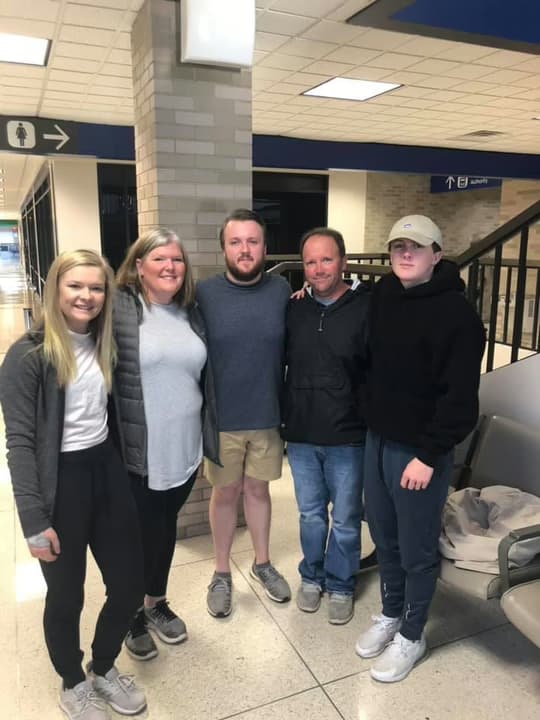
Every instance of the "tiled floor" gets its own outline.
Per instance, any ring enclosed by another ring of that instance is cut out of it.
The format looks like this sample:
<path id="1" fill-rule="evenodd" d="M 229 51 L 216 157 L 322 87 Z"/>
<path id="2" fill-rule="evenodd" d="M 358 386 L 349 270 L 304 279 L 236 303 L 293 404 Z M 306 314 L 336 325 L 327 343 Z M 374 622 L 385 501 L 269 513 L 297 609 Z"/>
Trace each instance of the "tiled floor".
<path id="1" fill-rule="evenodd" d="M 369 662 L 354 655 L 355 637 L 379 608 L 377 573 L 372 571 L 360 578 L 355 618 L 343 628 L 327 624 L 325 602 L 314 616 L 299 612 L 293 603 L 278 605 L 267 599 L 248 574 L 252 557 L 247 530 L 239 529 L 233 546 L 234 611 L 230 617 L 219 621 L 206 613 L 205 592 L 213 570 L 213 550 L 209 536 L 180 542 L 176 549 L 170 582 L 170 600 L 188 624 L 189 640 L 179 646 L 159 646 L 160 656 L 149 663 L 137 663 L 123 652 L 118 662 L 122 670 L 135 673 L 146 689 L 150 708 L 144 716 L 156 720 L 218 720 L 233 717 L 245 720 L 296 720 L 300 718 L 324 720 L 538 720 L 540 716 L 540 652 L 507 623 L 496 602 L 487 603 L 471 600 L 442 588 L 438 589 L 427 631 L 432 655 L 403 682 L 392 686 L 375 683 L 368 674 Z M 18 525 L 2 451 L 0 469 L 0 650 L 3 657 L 0 675 L 0 720 L 58 720 L 63 716 L 57 706 L 58 680 L 50 665 L 44 645 L 41 623 L 44 590 L 37 563 L 29 555 Z M 296 512 L 289 469 L 273 487 L 274 519 L 272 531 L 272 559 L 289 579 L 295 590 L 298 584 L 297 565 L 300 556 Z M 103 599 L 103 586 L 92 560 L 89 564 L 86 605 L 82 620 L 82 646 L 88 653 L 93 625 Z M 9 341 L 1 324 L 2 352 Z"/>

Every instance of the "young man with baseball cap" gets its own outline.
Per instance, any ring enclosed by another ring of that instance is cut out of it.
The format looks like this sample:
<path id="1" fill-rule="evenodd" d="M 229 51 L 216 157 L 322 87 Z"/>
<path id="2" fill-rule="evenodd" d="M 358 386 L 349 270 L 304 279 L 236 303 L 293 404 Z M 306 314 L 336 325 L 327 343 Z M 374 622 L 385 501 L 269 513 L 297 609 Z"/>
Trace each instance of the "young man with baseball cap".
<path id="1" fill-rule="evenodd" d="M 371 669 L 372 678 L 384 682 L 395 682 L 403 679 L 427 654 L 424 630 L 439 571 L 438 541 L 442 512 L 451 478 L 453 449 L 473 428 L 477 420 L 480 365 L 485 343 L 485 332 L 480 319 L 464 294 L 464 284 L 454 263 L 442 259 L 443 236 L 436 224 L 425 215 L 412 215 L 399 219 L 391 229 L 388 240 L 392 271 L 376 284 L 372 299 L 370 323 L 367 419 L 368 431 L 365 454 L 365 501 L 370 532 L 376 545 L 381 579 L 382 613 L 373 618 L 373 624 L 359 638 L 355 650 L 363 658 L 377 657 Z"/>

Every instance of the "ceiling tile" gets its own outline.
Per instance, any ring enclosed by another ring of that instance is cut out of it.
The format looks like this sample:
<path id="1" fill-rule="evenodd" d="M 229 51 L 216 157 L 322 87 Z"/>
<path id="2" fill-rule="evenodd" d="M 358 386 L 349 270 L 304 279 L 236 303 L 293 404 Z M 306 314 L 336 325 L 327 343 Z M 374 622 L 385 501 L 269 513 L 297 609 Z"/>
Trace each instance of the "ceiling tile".
<path id="1" fill-rule="evenodd" d="M 4 25 L 3 21 L 3 17 L 19 18 L 24 20 L 47 21 L 53 23 L 57 20 L 58 15 L 61 5 L 55 0 L 39 0 L 39 3 L 35 0 L 2 0 L 0 7 L 0 14 L 2 30 Z"/>
<path id="2" fill-rule="evenodd" d="M 360 35 L 365 30 L 357 26 L 349 25 L 342 23 L 322 20 L 311 27 L 303 33 L 303 37 L 314 40 L 320 40 L 342 44 L 346 44 L 350 40 Z"/>
<path id="3" fill-rule="evenodd" d="M 399 53 L 385 52 L 372 59 L 367 62 L 367 65 L 377 67 L 397 70 L 407 68 L 418 63 L 421 59 L 420 57 Z"/>
<path id="4" fill-rule="evenodd" d="M 507 69 L 498 70 L 487 75 L 482 78 L 487 82 L 502 84 L 512 84 L 521 80 L 525 80 L 531 75 L 519 71 Z"/>
<path id="5" fill-rule="evenodd" d="M 410 69 L 411 71 L 436 75 L 441 75 L 446 74 L 460 66 L 458 63 L 432 58 L 429 58 L 416 63 Z"/>
<path id="6" fill-rule="evenodd" d="M 458 42 L 460 43 L 452 43 L 452 46 L 435 55 L 439 59 L 443 59 L 458 62 L 473 62 L 477 60 L 493 53 L 493 48 L 477 45 L 464 43 Z"/>
<path id="7" fill-rule="evenodd" d="M 104 59 L 106 51 L 104 47 L 91 45 L 58 41 L 54 46 L 54 57 L 78 58 L 100 62 Z"/>
<path id="8" fill-rule="evenodd" d="M 273 12 L 270 10 L 264 12 L 257 24 L 258 30 L 265 32 L 274 33 L 292 36 L 302 33 L 315 23 L 313 18 L 304 16 Z"/>
<path id="9" fill-rule="evenodd" d="M 401 47 L 408 42 L 409 36 L 399 33 L 382 30 L 371 29 L 357 37 L 352 39 L 348 44 L 369 49 L 382 50 L 390 51 L 399 47 L 401 52 Z M 422 53 L 417 54 L 422 55 Z"/>
<path id="10" fill-rule="evenodd" d="M 354 65 L 342 63 L 330 62 L 326 60 L 320 60 L 304 68 L 304 72 L 314 74 L 327 75 L 331 77 L 336 77 L 353 69 Z"/>
<path id="11" fill-rule="evenodd" d="M 123 21 L 125 13 L 119 10 L 92 7 L 68 3 L 64 12 L 64 22 L 68 24 L 81 25 L 91 28 L 96 28 L 107 29 L 119 27 Z"/>
<path id="12" fill-rule="evenodd" d="M 97 29 L 92 27 L 85 27 L 78 25 L 63 24 L 59 33 L 59 39 L 67 42 L 80 43 L 108 47 L 115 36 L 114 30 Z"/>
<path id="13" fill-rule="evenodd" d="M 319 18 L 324 17 L 336 9 L 342 4 L 342 0 L 274 0 L 271 7 L 272 11 L 278 11 L 308 16 L 314 18 Z"/>
<path id="14" fill-rule="evenodd" d="M 86 60 L 79 58 L 55 57 L 50 65 L 52 69 L 68 70 L 85 73 L 96 73 L 100 66 L 99 62 L 91 60 Z"/>
<path id="15" fill-rule="evenodd" d="M 365 63 L 380 55 L 381 51 L 371 50 L 349 46 L 343 46 L 327 54 L 324 59 L 334 61 L 351 63 L 357 65 Z"/>
<path id="16" fill-rule="evenodd" d="M 422 55 L 428 57 L 432 57 L 453 47 L 450 41 L 435 38 L 423 37 L 414 37 L 398 47 L 399 51 L 405 53 L 416 55 Z"/>
<path id="17" fill-rule="evenodd" d="M 308 40 L 301 38 L 293 38 L 279 48 L 282 54 L 295 55 L 317 59 L 321 58 L 337 48 L 335 44 L 318 41 Z"/>
<path id="18" fill-rule="evenodd" d="M 344 77 L 356 79 L 376 81 L 384 79 L 392 72 L 387 68 L 378 68 L 364 65 L 360 65 L 356 68 L 343 74 Z"/>
<path id="19" fill-rule="evenodd" d="M 289 70 L 291 72 L 299 70 L 309 65 L 313 62 L 313 58 L 308 58 L 291 55 L 284 55 L 277 53 L 273 53 L 266 56 L 259 64 L 260 67 L 266 67 Z"/>
<path id="20" fill-rule="evenodd" d="M 482 64 L 495 67 L 511 67 L 530 59 L 530 56 L 525 53 L 505 50 L 497 50 L 491 54 L 483 57 L 478 61 Z"/>
<path id="21" fill-rule="evenodd" d="M 258 31 L 256 32 L 255 45 L 256 49 L 270 52 L 275 50 L 281 46 L 289 40 L 288 36 L 280 34 L 280 35 Z"/>
<path id="22" fill-rule="evenodd" d="M 481 78 L 491 73 L 493 71 L 486 66 L 463 63 L 448 71 L 445 74 L 451 77 L 473 80 Z"/>

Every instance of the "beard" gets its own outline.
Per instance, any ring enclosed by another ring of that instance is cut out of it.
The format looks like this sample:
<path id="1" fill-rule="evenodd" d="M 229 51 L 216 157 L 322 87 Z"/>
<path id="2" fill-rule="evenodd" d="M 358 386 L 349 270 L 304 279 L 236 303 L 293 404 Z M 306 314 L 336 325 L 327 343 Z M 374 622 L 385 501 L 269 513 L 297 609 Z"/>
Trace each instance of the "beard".
<path id="1" fill-rule="evenodd" d="M 248 271 L 244 271 L 235 265 L 231 263 L 225 258 L 225 262 L 228 273 L 236 280 L 240 282 L 249 282 L 256 279 L 262 273 L 264 266 L 264 257 L 259 263 L 255 265 Z"/>

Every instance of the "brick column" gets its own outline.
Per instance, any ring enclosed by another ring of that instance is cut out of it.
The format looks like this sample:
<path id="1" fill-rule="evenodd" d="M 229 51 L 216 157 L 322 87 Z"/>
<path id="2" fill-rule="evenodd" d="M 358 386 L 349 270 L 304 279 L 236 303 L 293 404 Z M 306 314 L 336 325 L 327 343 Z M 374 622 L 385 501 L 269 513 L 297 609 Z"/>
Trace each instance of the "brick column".
<path id="1" fill-rule="evenodd" d="M 133 76 L 136 164 L 139 232 L 158 226 L 170 227 L 178 233 L 185 245 L 197 278 L 207 277 L 224 268 L 218 237 L 218 229 L 227 213 L 238 207 L 251 207 L 252 195 L 251 72 L 180 63 L 180 4 L 170 0 L 146 0 L 134 23 L 131 36 Z M 201 473 L 189 501 L 180 514 L 179 538 L 208 532 L 208 501 L 210 490 L 206 480 Z"/>
<path id="2" fill-rule="evenodd" d="M 251 72 L 179 63 L 180 21 L 179 3 L 168 0 L 146 0 L 135 21 L 132 31 L 135 137 L 139 228 L 141 232 L 156 225 L 172 227 L 184 241 L 198 277 L 207 277 L 223 266 L 216 230 L 228 212 L 237 207 L 251 207 L 252 193 Z"/>

